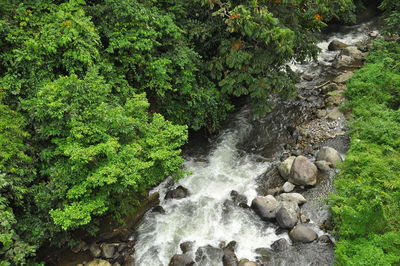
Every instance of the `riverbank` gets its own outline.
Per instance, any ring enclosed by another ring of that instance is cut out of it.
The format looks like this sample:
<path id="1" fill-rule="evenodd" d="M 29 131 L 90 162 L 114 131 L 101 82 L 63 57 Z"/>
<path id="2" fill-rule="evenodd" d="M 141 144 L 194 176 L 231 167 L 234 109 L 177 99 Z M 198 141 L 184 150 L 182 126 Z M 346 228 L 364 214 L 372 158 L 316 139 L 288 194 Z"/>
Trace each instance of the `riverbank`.
<path id="1" fill-rule="evenodd" d="M 340 173 L 335 180 L 335 191 L 330 198 L 338 241 L 336 245 L 336 265 L 396 265 L 400 263 L 400 137 L 400 64 L 400 40 L 389 42 L 381 40 L 375 43 L 364 67 L 357 71 L 348 83 L 348 88 L 345 92 L 347 103 L 343 106 L 347 112 L 351 112 L 349 127 L 351 139 L 349 151 L 344 162 L 340 167 Z"/>

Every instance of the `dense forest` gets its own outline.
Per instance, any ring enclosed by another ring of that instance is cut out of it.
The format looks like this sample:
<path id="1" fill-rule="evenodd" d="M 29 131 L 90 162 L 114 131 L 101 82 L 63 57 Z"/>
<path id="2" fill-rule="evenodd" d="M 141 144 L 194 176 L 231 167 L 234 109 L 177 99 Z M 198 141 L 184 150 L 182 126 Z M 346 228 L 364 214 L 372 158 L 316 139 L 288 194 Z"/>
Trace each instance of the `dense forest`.
<path id="1" fill-rule="evenodd" d="M 0 265 L 24 265 L 35 262 L 36 251 L 43 246 L 74 246 L 76 234 L 95 235 L 104 216 L 120 221 L 134 211 L 149 189 L 169 176 L 183 177 L 181 149 L 188 139 L 188 132 L 202 130 L 212 133 L 218 130 L 239 97 L 249 103 L 255 116 L 262 116 L 272 109 L 271 97 L 287 98 L 295 95 L 296 75 L 287 66 L 287 62 L 313 59 L 318 54 L 317 35 L 330 21 L 353 24 L 357 14 L 368 1 L 346 0 L 196 0 L 188 1 L 166 0 L 39 0 L 0 0 Z M 337 246 L 338 264 L 343 265 L 366 265 L 366 257 L 378 265 L 389 265 L 400 261 L 400 184 L 399 180 L 400 144 L 400 90 L 399 42 L 376 42 L 364 69 L 360 70 L 349 84 L 347 108 L 353 112 L 351 127 L 352 140 L 350 154 L 342 166 L 342 172 L 337 181 L 337 194 L 331 197 L 340 240 Z M 400 1 L 384 0 L 381 4 L 387 35 L 399 34 Z"/>

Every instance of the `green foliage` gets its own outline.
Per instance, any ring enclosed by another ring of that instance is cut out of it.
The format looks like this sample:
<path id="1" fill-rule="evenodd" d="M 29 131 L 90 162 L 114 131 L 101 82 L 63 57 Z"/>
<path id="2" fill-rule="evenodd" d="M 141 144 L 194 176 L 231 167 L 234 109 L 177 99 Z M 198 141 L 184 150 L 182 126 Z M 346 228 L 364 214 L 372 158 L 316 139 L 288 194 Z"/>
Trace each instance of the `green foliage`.
<path id="1" fill-rule="evenodd" d="M 389 42 L 377 41 L 372 52 L 367 59 L 367 64 L 355 74 L 349 83 L 345 93 L 348 99 L 347 108 L 352 110 L 352 118 L 350 124 L 351 141 L 350 148 L 345 161 L 341 166 L 341 172 L 335 181 L 336 191 L 331 197 L 333 214 L 339 239 L 336 249 L 337 265 L 391 265 L 400 263 L 400 108 L 400 68 L 398 63 L 400 44 L 395 42 Z"/>
<path id="2" fill-rule="evenodd" d="M 253 106 L 256 114 L 262 114 L 272 108 L 267 99 L 293 95 L 296 76 L 285 66 L 292 60 L 302 61 L 314 57 L 318 51 L 316 35 L 329 19 L 353 20 L 351 0 L 332 1 L 324 0 L 225 1 L 127 0 L 28 0 L 0 1 L 0 243 L 1 264 L 22 265 L 28 264 L 35 254 L 36 249 L 44 244 L 62 246 L 74 244 L 74 233 L 95 234 L 103 216 L 120 220 L 128 213 L 133 211 L 147 190 L 168 176 L 182 177 L 180 148 L 186 141 L 188 127 L 195 130 L 206 128 L 211 132 L 217 130 L 233 106 L 233 99 L 245 96 Z M 397 135 L 390 130 L 386 135 L 379 131 L 381 142 L 389 145 Z M 398 105 L 397 97 L 387 100 L 391 107 Z M 396 90 L 396 80 L 390 90 Z M 381 113 L 391 118 L 392 114 Z"/>
<path id="3" fill-rule="evenodd" d="M 383 0 L 380 6 L 381 9 L 384 10 L 386 32 L 390 34 L 399 34 L 400 32 L 399 26 L 400 24 L 400 2 L 396 0 Z"/>

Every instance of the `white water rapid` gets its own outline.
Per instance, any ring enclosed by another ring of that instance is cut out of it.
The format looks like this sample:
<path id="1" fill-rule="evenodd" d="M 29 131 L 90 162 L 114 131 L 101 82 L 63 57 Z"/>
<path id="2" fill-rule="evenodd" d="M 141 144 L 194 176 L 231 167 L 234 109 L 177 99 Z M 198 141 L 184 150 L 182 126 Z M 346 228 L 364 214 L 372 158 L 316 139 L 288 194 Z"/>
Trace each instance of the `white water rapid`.
<path id="1" fill-rule="evenodd" d="M 189 189 L 191 196 L 180 200 L 168 200 L 162 201 L 161 205 L 167 213 L 161 215 L 152 213 L 148 214 L 144 223 L 138 230 L 139 236 L 136 246 L 135 258 L 138 265 L 167 265 L 171 257 L 176 253 L 180 253 L 179 244 L 186 241 L 195 241 L 195 251 L 199 246 L 211 245 L 217 247 L 221 241 L 227 242 L 234 240 L 238 242 L 237 254 L 238 258 L 255 258 L 254 249 L 269 246 L 276 240 L 283 237 L 275 234 L 273 228 L 267 228 L 264 222 L 259 219 L 251 210 L 238 207 L 234 208 L 224 207 L 224 201 L 230 198 L 230 191 L 235 190 L 244 195 L 250 200 L 256 196 L 256 189 L 255 178 L 268 169 L 270 163 L 264 162 L 258 156 L 248 154 L 244 156 L 239 156 L 236 146 L 237 142 L 246 137 L 250 131 L 251 127 L 246 118 L 247 111 L 243 111 L 236 116 L 237 126 L 232 129 L 228 129 L 221 134 L 216 148 L 210 152 L 206 162 L 200 162 L 190 159 L 186 161 L 185 168 L 193 173 L 191 175 L 179 181 L 179 184 Z M 207 265 L 220 265 L 222 262 L 215 262 Z M 162 188 L 160 198 L 164 198 L 164 192 Z"/>
<path id="2" fill-rule="evenodd" d="M 161 206 L 165 209 L 165 214 L 149 212 L 145 216 L 143 224 L 137 229 L 137 236 L 134 256 L 137 266 L 167 266 L 173 254 L 182 254 L 178 244 L 188 241 L 195 241 L 194 252 L 199 247 L 210 245 L 217 248 L 223 240 L 226 244 L 234 239 L 238 244 L 235 252 L 239 260 L 245 258 L 253 260 L 259 255 L 254 251 L 258 248 L 268 248 L 275 241 L 281 238 L 288 238 L 287 234 L 275 235 L 275 229 L 259 218 L 251 209 L 241 208 L 234 205 L 224 204 L 230 197 L 232 189 L 246 196 L 250 205 L 252 200 L 256 195 L 256 179 L 271 166 L 265 158 L 238 150 L 237 144 L 249 137 L 252 127 L 250 122 L 248 110 L 244 109 L 233 118 L 234 125 L 222 132 L 205 160 L 200 161 L 190 157 L 183 166 L 192 173 L 181 180 L 174 186 L 182 185 L 190 191 L 190 196 L 183 199 L 164 200 L 168 180 L 153 190 L 160 193 Z M 365 38 L 368 31 L 365 25 L 353 29 L 346 33 L 328 37 L 318 45 L 322 50 L 318 60 L 321 65 L 325 65 L 332 61 L 337 52 L 327 52 L 327 45 L 334 38 L 350 44 Z M 220 266 L 223 262 L 212 257 L 206 260 L 195 265 Z M 312 69 L 316 63 L 293 66 L 294 70 L 304 73 Z"/>

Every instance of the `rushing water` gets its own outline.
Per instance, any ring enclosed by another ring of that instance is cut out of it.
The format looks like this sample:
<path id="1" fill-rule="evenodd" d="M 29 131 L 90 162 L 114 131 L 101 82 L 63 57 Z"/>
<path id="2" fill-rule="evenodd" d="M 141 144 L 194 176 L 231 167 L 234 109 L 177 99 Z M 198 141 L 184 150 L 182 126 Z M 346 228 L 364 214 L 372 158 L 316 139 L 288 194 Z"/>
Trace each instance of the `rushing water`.
<path id="1" fill-rule="evenodd" d="M 209 245 L 218 247 L 222 241 L 226 243 L 233 240 L 237 241 L 238 245 L 236 252 L 238 258 L 255 259 L 258 255 L 255 250 L 260 247 L 267 248 L 276 240 L 283 237 L 288 239 L 287 234 L 276 235 L 274 226 L 260 220 L 252 210 L 238 207 L 234 205 L 226 204 L 232 190 L 236 190 L 247 197 L 249 204 L 256 195 L 256 179 L 271 167 L 271 159 L 239 150 L 239 144 L 251 136 L 252 126 L 249 111 L 245 108 L 233 118 L 233 125 L 221 133 L 205 160 L 199 160 L 190 157 L 183 166 L 192 173 L 178 182 L 175 186 L 181 185 L 189 189 L 191 196 L 178 200 L 164 200 L 165 192 L 171 187 L 167 188 L 168 180 L 155 189 L 160 192 L 161 205 L 165 210 L 165 214 L 150 212 L 146 215 L 144 222 L 138 229 L 134 255 L 137 265 L 146 266 L 168 265 L 169 261 L 174 254 L 180 253 L 179 244 L 186 241 L 195 241 L 195 250 L 199 247 Z M 351 28 L 345 33 L 329 36 L 318 45 L 322 50 L 318 60 L 320 65 L 329 64 L 337 53 L 327 51 L 327 45 L 333 39 L 338 39 L 349 44 L 362 40 L 366 35 L 368 23 L 360 26 Z M 292 65 L 293 69 L 303 73 L 315 69 L 315 62 L 301 65 Z M 207 260 L 200 262 L 199 265 L 223 265 L 220 259 L 211 257 Z M 275 161 L 280 158 L 271 158 Z"/>

